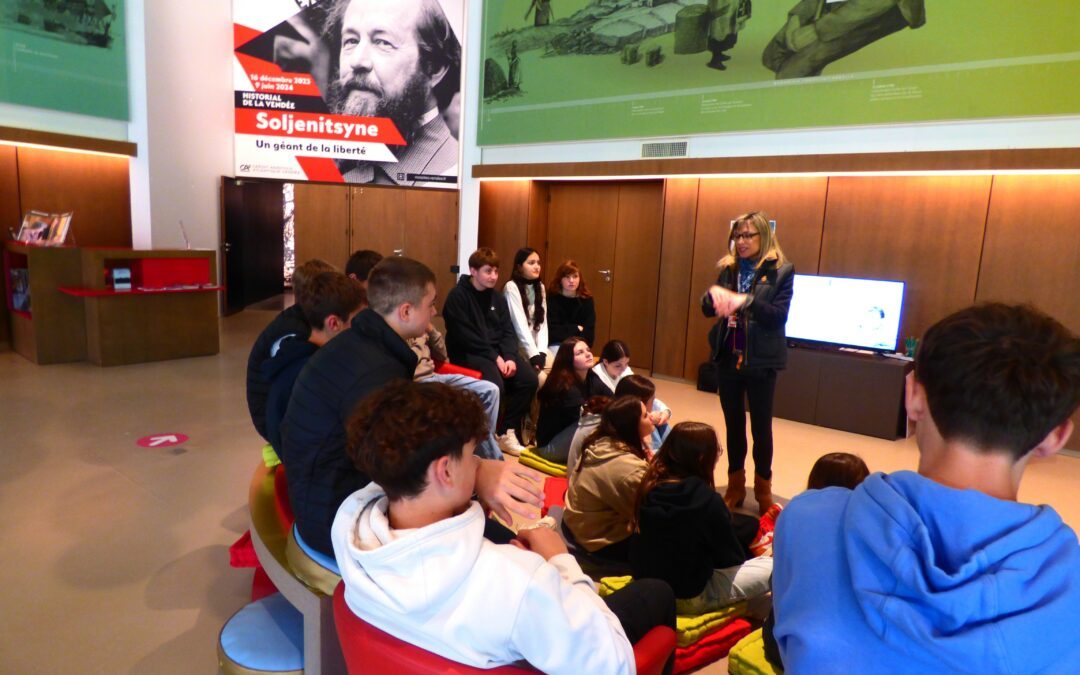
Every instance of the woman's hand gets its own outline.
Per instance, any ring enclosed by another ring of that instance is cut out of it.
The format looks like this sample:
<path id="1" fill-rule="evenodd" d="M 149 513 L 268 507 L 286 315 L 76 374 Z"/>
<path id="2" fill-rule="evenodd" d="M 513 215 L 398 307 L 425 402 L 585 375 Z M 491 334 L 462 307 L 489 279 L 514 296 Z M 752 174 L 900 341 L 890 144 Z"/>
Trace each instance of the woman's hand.
<path id="1" fill-rule="evenodd" d="M 513 462 L 485 459 L 479 459 L 477 467 L 475 489 L 478 498 L 485 510 L 494 513 L 506 523 L 512 522 L 512 512 L 526 519 L 534 520 L 540 517 L 539 511 L 543 504 L 543 492 L 542 487 L 544 475 L 526 466 Z"/>
<path id="2" fill-rule="evenodd" d="M 747 298 L 747 294 L 736 293 L 728 289 L 718 285 L 712 285 L 709 290 L 710 297 L 712 301 L 715 312 L 717 316 L 729 316 L 734 313 L 746 303 Z"/>

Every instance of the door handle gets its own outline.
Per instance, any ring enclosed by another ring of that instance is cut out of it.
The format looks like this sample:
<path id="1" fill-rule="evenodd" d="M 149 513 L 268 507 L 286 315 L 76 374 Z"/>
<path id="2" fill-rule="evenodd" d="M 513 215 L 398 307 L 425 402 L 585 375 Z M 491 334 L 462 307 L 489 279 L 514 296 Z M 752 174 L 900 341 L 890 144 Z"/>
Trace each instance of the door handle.
<path id="1" fill-rule="evenodd" d="M 608 269 L 597 270 L 603 281 L 610 283 L 612 280 L 612 270 Z"/>
<path id="2" fill-rule="evenodd" d="M 400 248 L 396 249 L 393 249 L 393 255 L 399 257 L 403 256 L 405 251 L 404 248 Z"/>

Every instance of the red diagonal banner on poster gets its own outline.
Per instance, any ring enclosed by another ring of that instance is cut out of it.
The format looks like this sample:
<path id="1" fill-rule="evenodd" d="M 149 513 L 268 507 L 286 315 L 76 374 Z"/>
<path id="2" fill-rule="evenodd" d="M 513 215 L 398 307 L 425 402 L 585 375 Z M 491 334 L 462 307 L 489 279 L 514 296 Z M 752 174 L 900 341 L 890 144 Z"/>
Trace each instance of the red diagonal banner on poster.
<path id="1" fill-rule="evenodd" d="M 237 133 L 258 135 L 315 139 L 378 143 L 390 145 L 405 145 L 405 141 L 392 121 L 386 118 L 363 117 L 317 113 L 288 112 L 260 109 L 244 108 L 235 110 L 235 127 Z"/>

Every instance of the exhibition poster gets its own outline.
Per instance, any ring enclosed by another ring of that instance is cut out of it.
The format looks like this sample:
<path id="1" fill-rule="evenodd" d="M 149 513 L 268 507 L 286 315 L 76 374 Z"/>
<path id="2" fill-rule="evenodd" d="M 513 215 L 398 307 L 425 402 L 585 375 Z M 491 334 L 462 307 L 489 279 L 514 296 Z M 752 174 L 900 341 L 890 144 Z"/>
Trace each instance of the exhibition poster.
<path id="1" fill-rule="evenodd" d="M 478 133 L 479 144 L 488 145 L 939 121 L 1080 114 L 1080 58 L 1080 2 L 1069 0 L 1022 2 L 1008 0 L 788 0 L 505 0 L 483 3 L 483 88 Z"/>
<path id="2" fill-rule="evenodd" d="M 463 0 L 234 0 L 235 175 L 239 176 L 316 181 L 456 188 L 458 169 Z"/>
<path id="3" fill-rule="evenodd" d="M 129 120 L 124 0 L 1 0 L 0 5 L 0 101 L 10 103 L 120 120 Z"/>

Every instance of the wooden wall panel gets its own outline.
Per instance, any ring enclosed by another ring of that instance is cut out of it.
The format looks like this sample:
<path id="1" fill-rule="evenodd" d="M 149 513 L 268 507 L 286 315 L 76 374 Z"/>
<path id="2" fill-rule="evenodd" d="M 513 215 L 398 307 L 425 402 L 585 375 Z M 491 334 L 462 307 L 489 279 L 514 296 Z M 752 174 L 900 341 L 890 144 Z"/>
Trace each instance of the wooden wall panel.
<path id="1" fill-rule="evenodd" d="M 687 331 L 687 317 L 693 291 L 691 285 L 699 180 L 694 179 L 670 179 L 665 181 L 663 227 L 656 319 L 656 330 L 652 365 L 654 373 L 683 378 Z"/>
<path id="2" fill-rule="evenodd" d="M 603 279 L 600 270 L 614 270 L 617 222 L 619 206 L 619 184 L 610 182 L 558 183 L 550 186 L 551 199 L 549 212 L 548 233 L 549 246 L 547 259 L 555 264 L 570 258 L 578 262 L 584 279 L 593 295 L 596 308 L 597 320 L 594 348 L 599 350 L 609 337 L 613 284 Z"/>
<path id="3" fill-rule="evenodd" d="M 342 270 L 351 252 L 349 242 L 349 188 L 345 186 L 297 182 L 294 188 L 294 231 L 295 261 L 298 266 L 314 258 L 322 259 Z"/>
<path id="4" fill-rule="evenodd" d="M 1014 303 L 1031 303 L 1059 320 L 1075 334 L 1080 334 L 1080 228 L 1077 224 L 1077 215 L 1080 211 L 1080 175 L 1028 175 L 994 176 L 976 296 L 976 301 L 1000 301 Z M 1073 450 L 1080 449 L 1080 410 L 1071 418 L 1077 429 L 1066 445 Z"/>
<path id="5" fill-rule="evenodd" d="M 18 174 L 15 146 L 0 145 L 0 241 L 5 241 L 9 238 L 8 227 L 17 232 L 21 222 L 21 211 L 18 184 Z M 11 343 L 11 330 L 8 323 L 6 303 L 8 279 L 3 278 L 7 275 L 0 273 L 0 349 Z"/>
<path id="6" fill-rule="evenodd" d="M 406 188 L 377 187 L 363 186 L 351 188 L 350 211 L 350 252 L 362 249 L 376 250 L 385 257 L 395 255 L 398 250 L 404 251 L 407 211 L 405 198 Z"/>
<path id="7" fill-rule="evenodd" d="M 707 335 L 713 321 L 702 316 L 699 301 L 701 295 L 716 279 L 716 262 L 726 254 L 726 243 L 731 219 L 750 210 L 761 210 L 777 222 L 777 236 L 785 253 L 794 263 L 797 271 L 811 273 L 817 272 L 828 179 L 815 177 L 811 178 L 728 178 L 704 179 L 700 180 L 690 294 L 688 305 L 685 354 L 683 377 L 696 381 L 698 367 L 709 355 Z"/>
<path id="8" fill-rule="evenodd" d="M 457 278 L 450 268 L 457 263 L 458 217 L 458 190 L 412 189 L 404 191 L 407 218 L 405 232 L 405 255 L 423 262 L 434 271 L 437 281 L 437 305 L 441 308 L 443 300 L 456 283 Z"/>
<path id="9" fill-rule="evenodd" d="M 532 186 L 530 181 L 506 181 L 480 182 L 480 199 L 478 247 L 491 247 L 508 266 L 511 262 L 515 251 L 527 242 L 530 197 Z M 504 277 L 509 278 L 509 266 Z M 462 273 L 468 273 L 468 269 L 463 269 Z M 546 262 L 542 255 L 542 264 Z"/>
<path id="10" fill-rule="evenodd" d="M 525 245 L 539 251 L 543 265 L 542 276 L 545 280 L 549 278 L 548 274 L 553 272 L 561 260 L 556 260 L 553 266 L 549 257 L 549 211 L 551 199 L 551 184 L 533 181 L 530 186 L 527 233 Z M 511 251 L 511 255 L 504 265 L 512 265 L 513 256 Z"/>
<path id="11" fill-rule="evenodd" d="M 125 157 L 85 154 L 20 146 L 18 150 L 18 169 L 22 208 L 52 212 L 73 211 L 70 243 L 82 246 L 100 246 L 131 247 L 131 225 L 129 171 L 129 159 Z"/>
<path id="12" fill-rule="evenodd" d="M 1033 304 L 1057 319 L 1075 333 L 1080 334 L 1080 226 L 1077 221 L 1080 210 L 1080 175 L 1011 175 L 994 177 L 978 284 L 975 300 Z"/>
<path id="13" fill-rule="evenodd" d="M 609 330 L 610 337 L 622 339 L 629 346 L 633 367 L 642 371 L 653 371 L 654 336 L 656 329 L 657 304 L 664 208 L 663 201 L 663 183 L 657 182 L 623 183 L 619 189 L 619 196 L 613 279 L 613 292 Z"/>
<path id="14" fill-rule="evenodd" d="M 991 176 L 929 176 L 925 177 L 840 177 L 830 179 L 827 210 L 821 252 L 820 273 L 826 275 L 901 280 L 907 283 L 900 336 L 921 335 L 934 321 L 974 302 L 991 182 Z"/>

